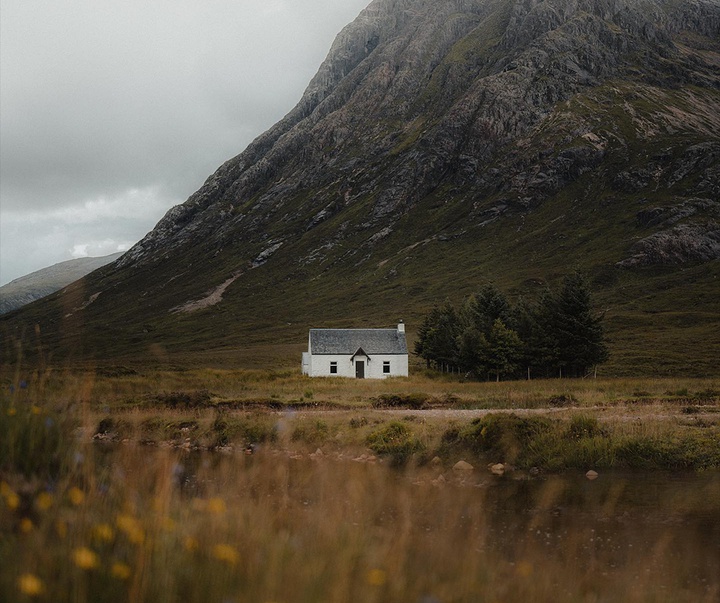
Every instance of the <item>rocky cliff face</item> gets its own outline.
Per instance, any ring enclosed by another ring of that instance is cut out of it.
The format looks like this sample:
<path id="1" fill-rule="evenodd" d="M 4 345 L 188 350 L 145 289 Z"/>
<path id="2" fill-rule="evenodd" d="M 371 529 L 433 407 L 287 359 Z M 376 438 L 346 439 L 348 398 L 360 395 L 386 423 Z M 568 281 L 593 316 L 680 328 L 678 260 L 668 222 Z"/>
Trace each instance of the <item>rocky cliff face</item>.
<path id="1" fill-rule="evenodd" d="M 243 308 L 262 291 L 262 306 L 287 308 L 287 299 L 315 299 L 352 308 L 360 287 L 369 287 L 390 304 L 400 296 L 411 309 L 423 307 L 449 283 L 463 283 L 469 272 L 482 269 L 483 278 L 507 278 L 508 285 L 561 274 L 568 264 L 605 274 L 608 288 L 638 266 L 717 264 L 720 166 L 720 4 L 714 0 L 376 0 L 341 33 L 296 108 L 239 155 L 222 165 L 187 202 L 174 208 L 104 276 L 85 285 L 127 299 L 131 290 L 146 322 L 194 299 L 204 299 L 231 279 L 221 298 L 225 308 L 252 322 L 256 316 Z M 287 321 L 307 324 L 322 308 L 300 301 Z"/>
<path id="2" fill-rule="evenodd" d="M 151 261 L 183 245 L 223 247 L 239 235 L 255 248 L 249 255 L 264 253 L 270 232 L 288 244 L 319 224 L 361 203 L 365 211 L 347 227 L 367 229 L 379 236 L 427 196 L 444 184 L 474 201 L 479 219 L 509 211 L 527 211 L 562 190 L 586 172 L 601 170 L 617 192 L 635 194 L 652 185 L 678 189 L 692 179 L 702 178 L 689 192 L 717 199 L 720 111 L 717 52 L 720 10 L 716 1 L 674 2 L 625 0 L 547 1 L 470 0 L 426 1 L 376 0 L 341 34 L 295 110 L 240 155 L 224 164 L 184 205 L 174 208 L 122 262 L 122 267 Z M 633 146 L 653 147 L 666 136 L 678 142 L 641 162 Z M 689 134 L 713 141 L 697 149 L 681 140 Z M 331 241 L 321 240 L 309 259 L 318 258 Z M 627 170 L 606 169 L 610 161 L 629 165 Z M 493 199 L 494 206 L 483 208 L 483 201 Z"/>

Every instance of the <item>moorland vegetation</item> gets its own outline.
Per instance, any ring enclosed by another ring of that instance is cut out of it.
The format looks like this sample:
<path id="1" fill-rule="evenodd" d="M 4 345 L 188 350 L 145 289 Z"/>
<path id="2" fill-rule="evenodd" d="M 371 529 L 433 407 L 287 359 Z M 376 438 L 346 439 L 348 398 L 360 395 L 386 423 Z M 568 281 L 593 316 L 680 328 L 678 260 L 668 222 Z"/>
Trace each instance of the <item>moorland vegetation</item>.
<path id="1" fill-rule="evenodd" d="M 122 367 L 100 371 L 34 371 L 1 375 L 0 416 L 0 599 L 23 601 L 369 601 L 475 601 L 481 596 L 506 600 L 661 600 L 669 593 L 675 601 L 713 601 L 719 591 L 714 553 L 702 545 L 714 528 L 702 519 L 717 517 L 718 481 L 711 478 L 720 464 L 720 384 L 715 380 L 541 380 L 503 383 L 465 381 L 435 372 L 376 382 L 341 379 L 310 379 L 289 371 L 138 371 Z M 633 478 L 609 473 L 628 469 L 695 470 L 703 477 L 680 498 L 661 496 L 644 512 Z M 602 476 L 587 489 L 586 469 L 596 468 Z M 570 511 L 580 499 L 590 506 L 577 516 Z"/>

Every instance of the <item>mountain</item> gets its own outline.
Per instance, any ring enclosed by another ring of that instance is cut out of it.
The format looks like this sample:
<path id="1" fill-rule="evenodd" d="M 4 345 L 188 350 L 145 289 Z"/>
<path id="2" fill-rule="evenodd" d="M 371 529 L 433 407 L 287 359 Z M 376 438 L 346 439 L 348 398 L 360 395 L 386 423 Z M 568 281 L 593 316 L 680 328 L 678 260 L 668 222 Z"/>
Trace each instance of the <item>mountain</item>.
<path id="1" fill-rule="evenodd" d="M 458 299 L 490 281 L 514 297 L 532 297 L 576 268 L 590 277 L 596 302 L 605 313 L 612 356 L 606 371 L 616 374 L 717 374 L 720 340 L 720 3 L 710 0 L 376 0 L 341 32 L 295 109 L 238 155 L 224 164 L 184 203 L 170 210 L 155 228 L 120 259 L 42 303 L 0 320 L 3 337 L 16 342 L 27 325 L 39 323 L 44 349 L 58 358 L 148 359 L 181 364 L 189 362 L 296 365 L 310 326 L 385 326 L 403 317 L 411 328 L 434 303 Z"/>
<path id="2" fill-rule="evenodd" d="M 117 253 L 108 256 L 79 258 L 62 262 L 16 279 L 0 287 L 0 314 L 4 314 L 57 291 L 97 269 L 118 259 L 123 253 Z"/>

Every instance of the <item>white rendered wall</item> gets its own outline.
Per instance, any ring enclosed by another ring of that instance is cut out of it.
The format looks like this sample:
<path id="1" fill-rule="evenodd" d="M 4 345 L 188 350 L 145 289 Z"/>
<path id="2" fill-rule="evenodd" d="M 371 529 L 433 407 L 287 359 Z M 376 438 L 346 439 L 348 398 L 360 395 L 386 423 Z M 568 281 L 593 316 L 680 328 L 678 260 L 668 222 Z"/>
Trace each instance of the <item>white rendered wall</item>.
<path id="1" fill-rule="evenodd" d="M 301 366 L 302 374 L 306 375 L 310 374 L 310 356 L 309 352 L 302 352 L 302 364 Z"/>
<path id="2" fill-rule="evenodd" d="M 344 355 L 331 355 L 310 355 L 307 374 L 314 377 L 323 376 L 332 376 L 356 378 L 356 364 L 350 360 L 350 356 Z M 408 355 L 382 355 L 376 354 L 371 357 L 369 361 L 364 357 L 358 357 L 357 360 L 365 361 L 365 378 L 378 379 L 395 376 L 408 376 Z M 330 362 L 337 362 L 338 371 L 335 375 L 330 373 Z M 383 373 L 383 364 L 386 360 L 390 362 L 390 374 Z M 305 367 L 305 357 L 303 361 Z"/>

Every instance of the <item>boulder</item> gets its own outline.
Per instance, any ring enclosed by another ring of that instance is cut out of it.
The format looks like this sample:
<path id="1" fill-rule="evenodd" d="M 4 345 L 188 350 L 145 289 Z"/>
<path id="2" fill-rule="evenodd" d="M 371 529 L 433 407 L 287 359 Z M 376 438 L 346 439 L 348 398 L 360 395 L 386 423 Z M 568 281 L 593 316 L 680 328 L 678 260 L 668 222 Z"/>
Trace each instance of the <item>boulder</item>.
<path id="1" fill-rule="evenodd" d="M 490 466 L 490 470 L 493 474 L 498 475 L 502 475 L 506 472 L 505 464 L 501 463 L 497 463 Z"/>
<path id="2" fill-rule="evenodd" d="M 453 465 L 453 470 L 460 472 L 472 471 L 474 469 L 472 465 L 464 460 L 459 461 Z"/>

